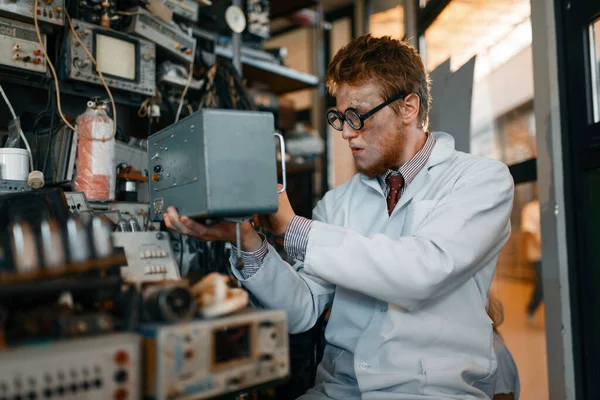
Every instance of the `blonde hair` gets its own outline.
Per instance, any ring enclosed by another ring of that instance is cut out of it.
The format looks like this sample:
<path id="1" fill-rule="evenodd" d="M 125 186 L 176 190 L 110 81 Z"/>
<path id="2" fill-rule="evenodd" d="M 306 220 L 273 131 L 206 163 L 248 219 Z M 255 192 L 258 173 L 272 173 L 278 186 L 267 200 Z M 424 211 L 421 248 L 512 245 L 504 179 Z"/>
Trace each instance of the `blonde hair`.
<path id="1" fill-rule="evenodd" d="M 427 129 L 429 121 L 429 111 L 431 106 L 430 79 L 427 71 L 416 49 L 405 42 L 394 39 L 388 36 L 375 38 L 367 34 L 353 40 L 338 51 L 328 67 L 326 85 L 330 95 L 335 96 L 340 85 L 345 84 L 352 86 L 358 86 L 374 79 L 381 87 L 381 98 L 387 100 L 402 93 L 407 95 L 413 93 L 417 94 L 420 100 L 419 117 L 423 130 Z M 400 109 L 398 103 L 394 103 L 389 106 L 397 113 Z"/>

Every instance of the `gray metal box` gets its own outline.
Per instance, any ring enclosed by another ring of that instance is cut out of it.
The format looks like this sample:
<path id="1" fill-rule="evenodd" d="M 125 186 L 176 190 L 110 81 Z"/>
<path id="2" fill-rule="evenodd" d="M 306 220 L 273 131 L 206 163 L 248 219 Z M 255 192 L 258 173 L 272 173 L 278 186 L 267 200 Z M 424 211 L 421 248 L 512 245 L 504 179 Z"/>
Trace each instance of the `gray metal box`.
<path id="1" fill-rule="evenodd" d="M 150 202 L 153 220 L 160 221 L 168 206 L 175 206 L 180 214 L 196 219 L 249 216 L 255 213 L 262 214 L 275 212 L 278 206 L 277 183 L 277 171 L 274 134 L 274 119 L 272 113 L 244 111 L 204 109 L 153 135 L 148 138 L 148 158 Z"/>

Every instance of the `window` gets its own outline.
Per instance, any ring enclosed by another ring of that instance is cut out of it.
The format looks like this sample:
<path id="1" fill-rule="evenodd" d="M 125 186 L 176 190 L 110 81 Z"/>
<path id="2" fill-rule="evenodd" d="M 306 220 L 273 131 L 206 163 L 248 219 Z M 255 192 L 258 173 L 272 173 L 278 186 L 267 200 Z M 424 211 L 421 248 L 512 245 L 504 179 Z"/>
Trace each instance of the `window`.
<path id="1" fill-rule="evenodd" d="M 533 114 L 533 67 L 531 45 L 532 37 L 529 0 L 453 0 L 425 32 L 424 37 L 425 47 L 424 52 L 427 69 L 432 71 L 449 59 L 451 72 L 455 72 L 475 56 L 474 77 L 471 105 L 470 136 L 464 140 L 470 143 L 470 151 L 476 154 L 500 160 L 510 165 L 535 157 L 535 122 Z M 444 126 L 434 127 L 433 130 L 444 130 Z M 436 100 L 434 95 L 432 111 L 436 106 Z M 432 84 L 435 89 L 435 79 Z"/>
<path id="2" fill-rule="evenodd" d="M 397 6 L 383 11 L 374 12 L 374 13 L 370 15 L 369 22 L 369 30 L 372 36 L 377 37 L 386 36 L 390 36 L 395 39 L 402 39 L 404 36 L 404 10 L 402 6 Z"/>

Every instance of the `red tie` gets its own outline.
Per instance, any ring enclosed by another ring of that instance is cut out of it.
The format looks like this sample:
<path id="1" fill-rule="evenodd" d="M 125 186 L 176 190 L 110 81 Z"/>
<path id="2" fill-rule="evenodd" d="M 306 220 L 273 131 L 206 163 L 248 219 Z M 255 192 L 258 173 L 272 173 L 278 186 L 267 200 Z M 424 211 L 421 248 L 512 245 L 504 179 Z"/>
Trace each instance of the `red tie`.
<path id="1" fill-rule="evenodd" d="M 404 180 L 402 175 L 390 175 L 386 179 L 389 189 L 387 199 L 388 213 L 390 216 L 400 198 L 400 191 L 402 187 Z"/>

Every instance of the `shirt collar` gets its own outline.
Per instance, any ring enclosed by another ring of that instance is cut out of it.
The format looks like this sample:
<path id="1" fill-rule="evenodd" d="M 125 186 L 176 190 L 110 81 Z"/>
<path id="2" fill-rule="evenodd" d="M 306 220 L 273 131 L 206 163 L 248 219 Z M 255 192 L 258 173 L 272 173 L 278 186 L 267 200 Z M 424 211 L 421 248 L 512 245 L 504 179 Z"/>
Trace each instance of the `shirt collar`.
<path id="1" fill-rule="evenodd" d="M 386 182 L 387 178 L 392 174 L 398 175 L 398 174 L 402 175 L 404 182 L 404 188 L 407 188 L 414 179 L 420 170 L 424 167 L 432 152 L 436 141 L 432 134 L 427 133 L 427 138 L 425 143 L 421 149 L 408 161 L 397 170 L 390 169 L 380 176 L 380 182 Z"/>

